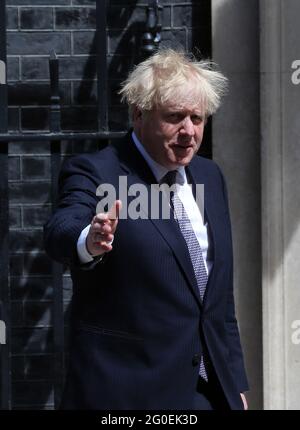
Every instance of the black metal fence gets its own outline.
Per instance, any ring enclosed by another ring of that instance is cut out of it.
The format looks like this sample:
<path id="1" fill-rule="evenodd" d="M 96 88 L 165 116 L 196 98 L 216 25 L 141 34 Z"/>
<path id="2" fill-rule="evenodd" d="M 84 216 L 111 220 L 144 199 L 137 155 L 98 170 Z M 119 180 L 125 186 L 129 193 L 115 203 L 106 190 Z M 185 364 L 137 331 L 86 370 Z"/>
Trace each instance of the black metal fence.
<path id="1" fill-rule="evenodd" d="M 0 319 L 5 325 L 5 334 L 1 337 L 6 340 L 1 344 L 0 367 L 0 395 L 1 409 L 12 409 L 11 382 L 11 323 L 9 279 L 9 214 L 8 177 L 8 146 L 10 142 L 20 141 L 31 143 L 45 141 L 51 142 L 51 201 L 53 206 L 57 196 L 57 182 L 61 161 L 61 141 L 99 140 L 105 145 L 109 140 L 122 137 L 126 132 L 109 130 L 108 123 L 107 50 L 107 14 L 108 0 L 96 0 L 96 39 L 98 104 L 97 113 L 98 130 L 83 133 L 67 132 L 61 132 L 61 108 L 59 90 L 59 61 L 54 52 L 49 53 L 50 82 L 51 92 L 49 126 L 49 132 L 25 133 L 8 133 L 8 98 L 6 69 L 7 59 L 6 44 L 6 1 L 0 0 L 0 63 L 1 67 L 0 94 L 0 231 L 1 242 L 0 253 Z M 52 267 L 53 297 L 54 357 L 55 362 L 54 399 L 55 408 L 59 405 L 64 376 L 64 341 L 63 274 L 62 265 L 53 262 Z M 141 58 L 152 53 L 157 47 L 160 40 L 160 6 L 158 0 L 149 0 L 147 8 L 147 20 L 141 48 Z"/>
<path id="2" fill-rule="evenodd" d="M 1 404 L 2 408 L 11 409 L 11 391 L 10 377 L 11 373 L 10 364 L 10 310 L 9 289 L 8 278 L 9 272 L 8 249 L 8 227 L 9 229 L 8 217 L 8 141 L 2 140 L 0 147 L 0 235 L 1 240 L 0 255 L 0 319 L 5 323 L 6 327 L 5 339 L 6 343 L 0 346 L 1 350 L 1 379 L 0 383 L 1 397 Z M 4 80 L 6 83 L 6 22 L 5 18 L 6 14 L 6 9 L 5 0 L 0 3 L 0 39 L 0 59 L 2 66 L 2 74 L 4 74 Z M 0 132 L 6 134 L 8 127 L 7 94 L 7 85 L 2 83 L 0 86 Z"/>

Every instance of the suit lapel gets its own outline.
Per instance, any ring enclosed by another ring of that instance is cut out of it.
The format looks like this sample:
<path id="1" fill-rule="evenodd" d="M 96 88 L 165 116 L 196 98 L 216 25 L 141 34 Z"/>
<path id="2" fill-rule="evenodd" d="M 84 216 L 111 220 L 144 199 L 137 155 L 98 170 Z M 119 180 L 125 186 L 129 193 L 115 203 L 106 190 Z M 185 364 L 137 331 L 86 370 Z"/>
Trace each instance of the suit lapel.
<path id="1" fill-rule="evenodd" d="M 184 274 L 192 292 L 197 301 L 201 306 L 201 300 L 192 264 L 186 243 L 180 231 L 177 223 L 173 218 L 169 219 L 153 219 L 150 212 L 151 204 L 151 184 L 155 184 L 156 180 L 151 170 L 146 162 L 128 135 L 126 141 L 120 142 L 114 145 L 117 150 L 120 163 L 120 171 L 119 175 L 126 174 L 128 189 L 131 185 L 140 184 L 144 185 L 147 189 L 148 193 L 148 203 L 147 207 L 141 208 L 148 215 L 149 221 L 153 223 L 159 233 L 168 244 L 172 250 L 179 266 Z"/>
<path id="2" fill-rule="evenodd" d="M 195 184 L 204 184 L 204 221 L 208 226 L 208 231 L 209 237 L 213 251 L 213 266 L 209 276 L 205 294 L 204 300 L 207 301 L 209 293 L 214 282 L 214 277 L 216 272 L 215 267 L 217 266 L 218 254 L 218 245 L 216 240 L 217 236 L 217 232 L 218 220 L 214 208 L 214 192 L 213 185 L 210 181 L 204 165 L 201 166 L 201 164 L 196 162 L 196 159 L 193 159 L 187 168 L 187 172 L 192 182 L 193 193 L 195 198 Z"/>

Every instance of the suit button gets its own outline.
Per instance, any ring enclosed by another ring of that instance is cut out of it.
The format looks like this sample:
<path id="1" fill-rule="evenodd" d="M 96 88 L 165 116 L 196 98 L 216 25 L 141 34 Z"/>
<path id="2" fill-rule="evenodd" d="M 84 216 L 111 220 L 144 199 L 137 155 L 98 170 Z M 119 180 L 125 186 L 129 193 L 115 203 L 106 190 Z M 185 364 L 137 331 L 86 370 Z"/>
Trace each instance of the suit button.
<path id="1" fill-rule="evenodd" d="M 192 365 L 194 366 L 198 366 L 200 364 L 201 356 L 199 354 L 195 354 L 192 359 Z"/>

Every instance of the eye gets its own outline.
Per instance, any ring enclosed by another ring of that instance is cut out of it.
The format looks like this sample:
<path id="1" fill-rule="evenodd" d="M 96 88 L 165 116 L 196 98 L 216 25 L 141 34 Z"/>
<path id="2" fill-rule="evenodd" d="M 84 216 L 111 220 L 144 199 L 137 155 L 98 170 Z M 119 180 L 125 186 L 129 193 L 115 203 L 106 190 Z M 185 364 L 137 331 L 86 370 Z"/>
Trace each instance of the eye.
<path id="1" fill-rule="evenodd" d="M 203 117 L 200 115 L 192 115 L 191 117 L 191 121 L 194 123 L 192 124 L 199 125 L 203 122 Z"/>
<path id="2" fill-rule="evenodd" d="M 183 119 L 183 115 L 181 113 L 177 112 L 172 112 L 167 115 L 167 120 L 170 122 L 174 123 L 179 122 Z"/>

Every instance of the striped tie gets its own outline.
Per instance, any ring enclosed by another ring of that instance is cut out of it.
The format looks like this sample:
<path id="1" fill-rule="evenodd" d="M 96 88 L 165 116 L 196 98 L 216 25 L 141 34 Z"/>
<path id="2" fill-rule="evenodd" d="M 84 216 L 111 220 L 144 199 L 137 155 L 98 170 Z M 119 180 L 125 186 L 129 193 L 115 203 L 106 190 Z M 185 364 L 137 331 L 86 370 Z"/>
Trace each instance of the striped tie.
<path id="1" fill-rule="evenodd" d="M 201 248 L 196 236 L 189 218 L 180 199 L 176 189 L 176 191 L 170 193 L 170 203 L 174 213 L 174 217 L 178 223 L 181 232 L 186 242 L 188 248 L 198 287 L 202 302 L 203 300 L 208 279 L 207 272 L 205 266 Z M 166 184 L 170 187 L 179 182 L 177 179 L 177 170 L 169 171 L 160 182 Z M 206 368 L 207 368 L 206 362 L 207 362 L 203 352 L 201 359 L 199 373 L 202 378 L 207 381 L 208 379 Z"/>

